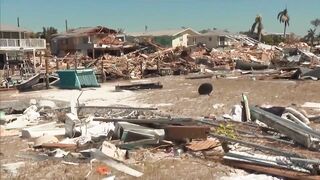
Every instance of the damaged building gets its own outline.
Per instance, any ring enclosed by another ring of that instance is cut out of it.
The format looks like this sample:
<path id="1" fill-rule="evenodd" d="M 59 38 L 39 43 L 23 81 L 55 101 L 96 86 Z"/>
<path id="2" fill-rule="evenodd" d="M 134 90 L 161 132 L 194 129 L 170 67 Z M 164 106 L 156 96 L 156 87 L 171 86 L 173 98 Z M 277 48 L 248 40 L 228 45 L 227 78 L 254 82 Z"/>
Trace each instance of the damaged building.
<path id="1" fill-rule="evenodd" d="M 188 46 L 187 37 L 191 35 L 200 35 L 200 33 L 190 28 L 182 28 L 180 29 L 173 29 L 163 30 L 153 31 L 135 32 L 129 33 L 129 36 L 133 37 L 139 41 L 152 41 L 162 46 L 167 47 L 175 47 L 173 48 L 180 46 Z"/>
<path id="2" fill-rule="evenodd" d="M 118 33 L 116 30 L 100 26 L 95 27 L 82 27 L 75 29 L 71 29 L 66 32 L 61 33 L 54 36 L 51 41 L 51 48 L 52 54 L 61 57 L 66 55 L 69 53 L 73 54 L 80 53 L 85 56 L 88 56 L 93 58 L 98 57 L 106 53 L 114 55 L 118 55 L 118 56 L 131 50 L 133 46 L 126 43 L 126 39 L 124 34 Z"/>

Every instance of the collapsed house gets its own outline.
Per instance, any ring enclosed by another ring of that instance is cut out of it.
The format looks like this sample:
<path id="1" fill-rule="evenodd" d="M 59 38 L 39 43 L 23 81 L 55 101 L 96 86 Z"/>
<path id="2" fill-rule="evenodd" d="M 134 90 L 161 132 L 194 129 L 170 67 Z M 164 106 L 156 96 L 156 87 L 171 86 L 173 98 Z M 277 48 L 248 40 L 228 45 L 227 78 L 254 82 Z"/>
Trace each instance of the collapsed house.
<path id="1" fill-rule="evenodd" d="M 54 36 L 51 41 L 51 51 L 53 55 L 60 57 L 64 56 L 69 53 L 73 54 L 77 53 L 81 53 L 82 55 L 87 56 L 94 58 L 102 55 L 107 53 L 119 56 L 123 53 L 125 53 L 133 48 L 133 45 L 128 44 L 124 41 L 126 41 L 125 35 L 117 32 L 116 30 L 100 26 L 95 27 L 83 27 L 69 30 L 66 32 L 61 33 Z"/>

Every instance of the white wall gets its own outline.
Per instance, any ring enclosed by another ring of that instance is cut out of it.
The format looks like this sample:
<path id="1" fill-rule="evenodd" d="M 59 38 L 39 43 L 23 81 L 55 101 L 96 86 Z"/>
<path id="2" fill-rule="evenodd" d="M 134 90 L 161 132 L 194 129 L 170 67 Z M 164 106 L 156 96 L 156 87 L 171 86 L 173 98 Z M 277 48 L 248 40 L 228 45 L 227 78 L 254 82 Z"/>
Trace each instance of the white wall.
<path id="1" fill-rule="evenodd" d="M 188 38 L 189 34 L 184 34 L 184 35 L 176 37 L 176 38 L 172 40 L 172 46 L 173 48 L 181 46 L 187 47 L 188 45 Z"/>

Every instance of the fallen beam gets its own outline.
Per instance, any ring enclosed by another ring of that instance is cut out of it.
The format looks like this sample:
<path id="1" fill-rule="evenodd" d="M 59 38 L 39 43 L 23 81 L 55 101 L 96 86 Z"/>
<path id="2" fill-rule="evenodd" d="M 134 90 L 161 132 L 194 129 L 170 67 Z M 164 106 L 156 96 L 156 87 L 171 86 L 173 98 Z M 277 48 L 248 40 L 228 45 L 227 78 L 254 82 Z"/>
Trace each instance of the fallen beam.
<path id="1" fill-rule="evenodd" d="M 124 85 L 119 85 L 115 86 L 115 90 L 117 91 L 124 90 L 133 90 L 150 89 L 162 89 L 163 87 L 163 85 L 159 82 L 155 83 L 144 83 Z"/>
<path id="2" fill-rule="evenodd" d="M 150 107 L 127 107 L 111 106 L 77 106 L 79 107 L 75 107 L 81 109 L 85 108 L 92 109 L 117 109 L 132 110 L 158 110 L 158 108 Z"/>
<path id="3" fill-rule="evenodd" d="M 100 117 L 97 117 L 93 118 L 93 121 L 111 122 L 128 122 L 138 124 L 148 124 L 152 123 L 165 124 L 183 124 L 190 123 L 194 120 L 191 118 L 162 118 L 144 119 L 126 119 L 108 118 Z"/>
<path id="4" fill-rule="evenodd" d="M 311 176 L 310 174 L 306 173 L 298 172 L 291 170 L 264 166 L 252 164 L 247 162 L 242 162 L 230 160 L 224 160 L 224 164 L 238 168 L 244 169 L 246 170 L 250 170 L 261 173 L 269 174 L 277 176 L 284 177 L 292 179 L 297 179 L 312 180 L 316 180 L 320 179 L 320 176 Z"/>

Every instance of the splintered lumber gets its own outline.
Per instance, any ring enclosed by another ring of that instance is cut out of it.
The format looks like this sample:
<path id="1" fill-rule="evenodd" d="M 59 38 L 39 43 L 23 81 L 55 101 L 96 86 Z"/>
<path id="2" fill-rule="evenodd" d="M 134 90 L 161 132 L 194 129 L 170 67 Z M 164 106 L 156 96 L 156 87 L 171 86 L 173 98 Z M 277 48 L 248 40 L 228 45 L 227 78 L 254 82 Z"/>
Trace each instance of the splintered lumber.
<path id="1" fill-rule="evenodd" d="M 187 138 L 192 139 L 206 139 L 208 134 L 210 130 L 210 127 L 208 126 L 176 126 L 170 125 L 172 126 L 167 126 L 163 129 L 165 129 L 165 139 L 170 140 L 182 140 Z"/>
<path id="2" fill-rule="evenodd" d="M 231 166 L 247 170 L 251 170 L 256 172 L 274 175 L 277 176 L 284 177 L 292 179 L 297 179 L 314 180 L 318 180 L 320 177 L 320 176 L 313 176 L 307 173 L 299 172 L 298 172 L 291 170 L 279 168 L 263 166 L 250 163 L 246 162 L 242 162 L 230 160 L 224 160 L 224 163 L 230 166 Z"/>
<path id="3" fill-rule="evenodd" d="M 115 86 L 115 90 L 117 91 L 122 90 L 132 90 L 149 89 L 159 89 L 163 88 L 163 85 L 159 82 L 155 83 L 144 83 L 124 85 L 119 85 Z"/>
<path id="4" fill-rule="evenodd" d="M 165 124 L 181 124 L 190 123 L 194 120 L 191 118 L 162 118 L 144 119 L 124 119 L 108 118 L 100 117 L 97 117 L 93 118 L 93 121 L 111 122 L 128 122 L 138 124 L 146 124 L 150 123 Z"/>
<path id="5" fill-rule="evenodd" d="M 318 132 L 312 130 L 301 126 L 293 122 L 283 119 L 280 117 L 268 112 L 261 109 L 262 108 L 254 107 L 250 107 L 251 116 L 254 120 L 258 120 L 262 122 L 284 134 L 289 137 L 296 142 L 308 148 L 312 149 L 316 148 L 314 143 L 312 143 L 310 135 L 311 136 L 313 136 L 319 139 L 320 135 Z"/>

